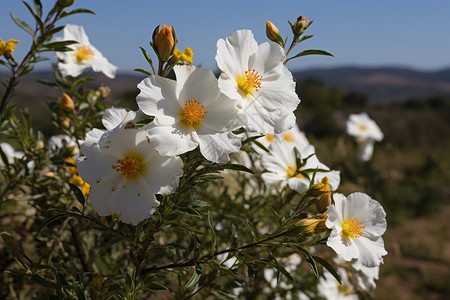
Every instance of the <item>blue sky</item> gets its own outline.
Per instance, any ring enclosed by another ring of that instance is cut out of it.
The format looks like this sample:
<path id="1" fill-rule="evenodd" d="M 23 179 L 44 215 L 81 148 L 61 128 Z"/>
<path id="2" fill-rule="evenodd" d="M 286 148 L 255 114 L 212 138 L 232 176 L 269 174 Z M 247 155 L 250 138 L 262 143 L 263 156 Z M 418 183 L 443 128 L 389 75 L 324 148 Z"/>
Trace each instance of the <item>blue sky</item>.
<path id="1" fill-rule="evenodd" d="M 300 14 L 315 21 L 306 33 L 316 35 L 302 44 L 294 54 L 304 49 L 323 49 L 335 54 L 334 58 L 322 56 L 308 56 L 291 61 L 287 65 L 292 71 L 317 67 L 329 68 L 340 66 L 397 66 L 430 71 L 450 67 L 450 39 L 447 32 L 450 27 L 450 1 L 444 0 L 399 0 L 395 1 L 381 0 L 374 1 L 364 0 L 315 0 L 301 1 L 297 0 L 247 1 L 200 1 L 104 0 L 77 0 L 74 7 L 92 9 L 97 15 L 79 15 L 66 18 L 62 22 L 83 25 L 92 44 L 102 52 L 111 62 L 119 67 L 119 72 L 129 73 L 135 68 L 148 68 L 137 46 L 142 46 L 150 50 L 149 42 L 154 28 L 161 24 L 173 25 L 179 38 L 178 48 L 191 47 L 194 51 L 194 64 L 207 68 L 216 69 L 215 56 L 217 39 L 225 37 L 239 29 L 252 29 L 258 44 L 267 41 L 265 34 L 265 18 L 269 19 L 280 29 L 282 36 L 287 36 L 290 32 L 288 20 L 294 21 Z M 30 45 L 29 36 L 16 26 L 9 16 L 9 11 L 31 23 L 31 18 L 20 0 L 0 0 L 2 7 L 0 11 L 0 38 L 4 40 L 12 38 L 21 40 L 15 53 L 17 57 L 23 57 Z M 49 0 L 41 0 L 45 8 L 49 9 L 53 2 Z M 50 64 L 44 61 L 38 69 L 50 68 Z"/>

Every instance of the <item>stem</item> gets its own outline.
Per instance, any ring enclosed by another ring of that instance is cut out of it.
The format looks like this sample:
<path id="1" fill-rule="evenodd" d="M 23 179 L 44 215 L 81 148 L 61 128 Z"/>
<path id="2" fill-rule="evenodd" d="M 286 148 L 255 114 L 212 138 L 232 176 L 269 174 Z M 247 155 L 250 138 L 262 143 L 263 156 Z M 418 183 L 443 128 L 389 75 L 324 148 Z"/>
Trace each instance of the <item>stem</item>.
<path id="1" fill-rule="evenodd" d="M 70 229 L 78 257 L 80 258 L 80 261 L 82 265 L 84 273 L 85 272 L 89 272 L 89 268 L 84 255 L 83 250 L 80 243 L 80 238 L 78 233 L 74 225 L 71 222 L 70 227 Z"/>
<path id="2" fill-rule="evenodd" d="M 288 57 L 293 48 L 298 44 L 298 37 L 294 37 L 294 38 L 292 42 L 290 47 L 286 53 L 286 56 L 283 62 L 283 64 L 287 64 L 286 63 L 288 59 Z"/>
<path id="3" fill-rule="evenodd" d="M 0 117 L 2 117 L 5 109 L 14 91 L 15 86 L 17 82 L 24 70 L 28 65 L 31 58 L 36 54 L 36 50 L 41 46 L 35 42 L 35 37 L 38 30 L 38 26 L 36 26 L 35 35 L 34 33 L 33 42 L 31 48 L 15 72 L 13 70 L 13 75 L 10 79 L 6 90 L 1 102 L 0 107 Z M 53 28 L 54 25 L 58 18 L 61 11 L 57 10 L 57 4 L 56 4 L 49 13 L 46 18 L 45 24 L 49 21 L 55 12 L 57 13 L 52 21 L 47 27 L 48 30 Z M 42 33 L 37 40 L 41 41 L 46 39 L 41 39 L 42 35 L 46 33 Z"/>
<path id="4" fill-rule="evenodd" d="M 244 249 L 253 247 L 270 240 L 275 239 L 284 235 L 289 231 L 283 231 L 275 235 L 264 238 L 264 239 L 247 244 L 242 245 L 237 247 L 231 248 L 216 252 L 213 254 L 208 255 L 198 260 L 190 260 L 182 262 L 168 264 L 151 267 L 142 270 L 141 275 L 147 274 L 152 271 L 165 269 L 174 268 L 193 266 L 196 264 L 204 263 L 213 257 L 222 254 L 232 252 L 236 252 Z"/>

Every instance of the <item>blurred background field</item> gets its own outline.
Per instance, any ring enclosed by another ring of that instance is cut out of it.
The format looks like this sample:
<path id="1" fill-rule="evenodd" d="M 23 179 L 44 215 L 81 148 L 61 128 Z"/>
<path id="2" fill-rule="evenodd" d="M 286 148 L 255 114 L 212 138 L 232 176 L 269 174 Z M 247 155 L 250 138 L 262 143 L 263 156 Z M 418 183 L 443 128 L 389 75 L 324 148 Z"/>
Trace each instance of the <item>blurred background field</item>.
<path id="1" fill-rule="evenodd" d="M 450 293 L 450 230 L 450 154 L 450 70 L 431 72 L 422 72 L 405 69 L 385 68 L 339 68 L 335 69 L 317 69 L 293 73 L 297 80 L 297 90 L 302 100 L 297 111 L 298 125 L 315 147 L 319 159 L 331 168 L 341 171 L 341 185 L 338 191 L 347 195 L 356 191 L 364 192 L 381 202 L 387 212 L 388 228 L 384 238 L 389 253 L 382 266 L 375 299 L 446 299 Z M 35 127 L 48 135 L 55 134 L 46 103 L 56 99 L 58 93 L 45 85 L 37 83 L 37 79 L 51 79 L 51 73 L 39 72 L 26 75 L 12 102 L 30 111 Z M 373 158 L 368 162 L 358 161 L 356 157 L 356 142 L 345 133 L 345 122 L 350 113 L 366 112 L 379 125 L 385 136 L 382 142 L 376 143 Z M 100 76 L 98 81 L 111 88 L 111 93 L 107 99 L 108 104 L 136 109 L 134 99 L 138 92 L 136 85 L 143 78 L 139 75 L 119 75 L 114 81 Z"/>

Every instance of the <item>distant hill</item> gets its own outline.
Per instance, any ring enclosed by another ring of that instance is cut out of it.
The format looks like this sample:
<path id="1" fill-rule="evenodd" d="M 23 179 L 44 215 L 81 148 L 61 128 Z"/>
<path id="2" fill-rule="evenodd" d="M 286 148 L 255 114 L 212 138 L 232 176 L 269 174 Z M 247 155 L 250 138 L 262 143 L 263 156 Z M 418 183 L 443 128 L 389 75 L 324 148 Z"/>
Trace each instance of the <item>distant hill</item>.
<path id="1" fill-rule="evenodd" d="M 445 96 L 450 97 L 450 69 L 432 72 L 417 71 L 409 69 L 388 67 L 378 68 L 346 67 L 327 69 L 311 69 L 303 71 L 294 71 L 293 74 L 296 79 L 301 90 L 302 81 L 308 78 L 314 78 L 324 82 L 326 86 L 337 87 L 345 92 L 354 91 L 366 95 L 371 103 L 381 104 L 400 103 L 410 99 L 422 99 L 437 96 Z M 137 85 L 145 76 L 137 74 L 120 74 L 113 80 L 106 77 L 101 74 L 95 74 L 101 83 L 111 88 L 111 95 L 107 101 L 112 102 L 123 97 L 133 97 L 138 94 Z M 58 93 L 46 86 L 36 82 L 39 79 L 51 79 L 53 75 L 49 72 L 34 72 L 24 77 L 17 91 L 17 96 L 31 100 L 38 95 L 44 101 L 56 97 Z M 0 78 L 4 78 L 6 74 L 0 72 Z"/>
<path id="2" fill-rule="evenodd" d="M 402 68 L 393 68 L 389 67 L 379 68 L 341 67 L 342 68 L 324 69 L 314 69 L 297 72 L 293 72 L 294 77 L 297 78 L 301 89 L 301 82 L 307 78 L 313 78 L 318 79 L 324 82 L 326 86 L 331 86 L 336 87 L 346 92 L 355 91 L 367 96 L 370 102 L 380 104 L 400 103 L 410 99 L 422 99 L 437 96 L 445 96 L 450 97 L 450 69 L 445 69 L 440 71 L 430 72 L 419 71 Z"/>

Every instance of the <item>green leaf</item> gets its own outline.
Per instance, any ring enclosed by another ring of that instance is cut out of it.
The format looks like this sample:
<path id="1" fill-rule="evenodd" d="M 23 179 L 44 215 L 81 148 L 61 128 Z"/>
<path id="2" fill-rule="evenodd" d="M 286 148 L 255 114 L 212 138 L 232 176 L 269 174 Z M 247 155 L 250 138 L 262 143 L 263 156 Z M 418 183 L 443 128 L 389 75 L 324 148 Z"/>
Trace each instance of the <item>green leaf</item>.
<path id="1" fill-rule="evenodd" d="M 69 183 L 69 185 L 72 191 L 76 197 L 76 198 L 80 204 L 84 207 L 85 205 L 85 199 L 83 194 L 79 188 L 75 185 L 71 183 Z"/>
<path id="2" fill-rule="evenodd" d="M 57 287 L 54 283 L 50 282 L 47 280 L 36 274 L 33 274 L 30 279 L 36 283 L 49 288 L 56 289 Z"/>
<path id="3" fill-rule="evenodd" d="M 160 284 L 153 282 L 149 284 L 148 283 L 147 288 L 153 291 L 168 291 L 170 290 L 166 287 Z"/>
<path id="4" fill-rule="evenodd" d="M 322 50 L 305 50 L 292 57 L 287 60 L 288 61 L 295 58 L 308 55 L 323 55 L 335 57 L 332 54 L 326 51 Z"/>
<path id="5" fill-rule="evenodd" d="M 37 16 L 39 16 L 40 19 L 42 16 L 42 4 L 40 0 L 33 0 L 34 5 Z"/>
<path id="6" fill-rule="evenodd" d="M 233 224 L 231 224 L 231 232 L 230 237 L 228 243 L 229 247 L 232 248 L 236 247 L 237 245 L 237 235 L 236 226 Z"/>
<path id="7" fill-rule="evenodd" d="M 258 240 L 257 239 L 258 234 L 254 229 L 250 223 L 248 219 L 246 219 L 245 222 L 245 224 L 248 228 L 249 229 L 254 241 Z"/>
<path id="8" fill-rule="evenodd" d="M 193 274 L 188 282 L 185 286 L 185 288 L 190 288 L 196 285 L 200 278 L 202 274 L 202 269 L 200 265 L 199 264 L 195 264 L 195 269 Z"/>
<path id="9" fill-rule="evenodd" d="M 96 14 L 92 11 L 87 9 L 75 9 L 71 11 L 68 11 L 66 10 L 61 14 L 60 18 L 62 18 L 66 17 L 70 15 L 82 13 L 86 13 L 95 15 Z"/>
<path id="10" fill-rule="evenodd" d="M 295 281 L 294 280 L 288 271 L 283 267 L 275 261 L 264 260 L 264 262 L 268 264 L 274 268 L 282 274 L 291 281 Z"/>
<path id="11" fill-rule="evenodd" d="M 42 32 L 44 32 L 44 25 L 41 19 L 41 16 L 36 15 L 34 11 L 32 9 L 29 4 L 24 1 L 22 1 L 29 11 L 35 20 L 38 24 L 41 31 Z"/>
<path id="12" fill-rule="evenodd" d="M 133 71 L 139 72 L 145 75 L 150 76 L 152 75 L 150 72 L 143 69 L 138 68 L 133 70 Z"/>
<path id="13" fill-rule="evenodd" d="M 323 258 L 316 256 L 312 256 L 315 261 L 316 261 L 329 271 L 336 279 L 340 284 L 342 284 L 342 280 L 340 275 L 339 275 L 334 267 L 325 260 Z"/>
<path id="14" fill-rule="evenodd" d="M 210 254 L 213 256 L 216 250 L 216 234 L 215 234 L 213 222 L 212 217 L 210 213 L 210 211 L 208 211 L 208 222 L 210 230 L 211 238 L 211 250 Z"/>
<path id="15" fill-rule="evenodd" d="M 78 41 L 72 40 L 68 40 L 64 41 L 60 41 L 48 43 L 43 45 L 43 47 L 48 48 L 61 47 L 68 46 L 70 45 L 79 43 Z"/>
<path id="16" fill-rule="evenodd" d="M 237 164 L 226 164 L 225 166 L 224 164 L 224 169 L 227 169 L 241 171 L 246 172 L 252 174 L 254 174 L 254 172 L 248 168 L 244 166 Z"/>
<path id="17" fill-rule="evenodd" d="M 30 35 L 34 36 L 35 33 L 31 26 L 29 25 L 25 22 L 16 16 L 12 13 L 10 13 L 10 15 L 14 22 L 21 28 L 25 31 L 29 33 Z"/>
<path id="18" fill-rule="evenodd" d="M 153 63 L 151 58 L 147 51 L 142 47 L 139 47 L 143 54 L 145 58 L 151 67 L 154 74 L 155 74 L 155 71 Z"/>
<path id="19" fill-rule="evenodd" d="M 243 260 L 242 261 L 244 264 L 246 268 L 248 277 L 252 279 L 254 279 L 255 275 L 255 269 L 252 265 L 248 263 Z"/>
<path id="20" fill-rule="evenodd" d="M 305 258 L 305 259 L 310 266 L 314 273 L 317 278 L 319 278 L 319 274 L 317 266 L 313 257 L 309 252 L 307 249 L 300 247 L 294 246 L 294 250 L 295 249 L 302 254 Z"/>
<path id="21" fill-rule="evenodd" d="M 298 42 L 299 43 L 313 37 L 313 35 L 305 35 L 307 36 L 303 36 Z"/>

